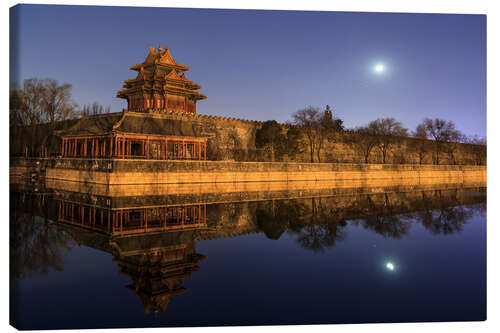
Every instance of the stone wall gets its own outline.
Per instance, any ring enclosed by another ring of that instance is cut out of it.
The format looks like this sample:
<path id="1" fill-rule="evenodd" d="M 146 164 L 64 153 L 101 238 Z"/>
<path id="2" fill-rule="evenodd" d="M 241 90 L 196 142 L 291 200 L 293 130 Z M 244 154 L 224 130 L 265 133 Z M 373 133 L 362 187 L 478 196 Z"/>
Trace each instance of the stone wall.
<path id="1" fill-rule="evenodd" d="M 443 165 L 385 164 L 353 164 L 331 163 L 236 162 L 224 161 L 175 161 L 99 159 L 100 160 L 72 159 L 53 159 L 52 164 L 46 169 L 46 178 L 108 185 L 143 184 L 215 183 L 258 182 L 320 181 L 352 181 L 381 179 L 392 180 L 412 179 L 416 181 L 423 181 L 429 179 L 462 181 L 466 178 L 478 178 L 486 180 L 486 167 L 482 166 Z"/>
<path id="2" fill-rule="evenodd" d="M 204 133 L 210 135 L 207 148 L 208 152 L 208 159 L 213 160 L 254 161 L 270 161 L 270 157 L 267 152 L 256 148 L 255 143 L 256 131 L 261 127 L 262 122 L 232 118 L 202 115 L 203 114 L 180 114 L 172 113 L 169 117 L 199 122 Z M 335 140 L 325 141 L 321 154 L 321 162 L 340 163 L 364 163 L 364 156 L 357 146 L 351 143 L 353 134 L 347 132 L 337 136 Z M 416 139 L 404 139 L 392 146 L 388 153 L 387 162 L 399 164 L 417 164 L 421 162 L 415 145 Z M 457 164 L 468 165 L 486 164 L 486 148 L 463 144 L 458 144 L 455 154 L 457 160 Z M 305 138 L 301 138 L 299 151 L 293 156 L 284 156 L 283 161 L 310 162 L 310 155 Z M 370 163 L 382 163 L 382 153 L 375 147 L 371 152 L 369 158 Z M 432 146 L 429 151 L 424 154 L 422 164 L 433 164 L 434 153 Z M 455 164 L 446 152 L 441 151 L 440 156 L 440 165 Z M 286 133 L 289 127 L 283 124 L 283 133 Z M 477 157 L 480 150 L 481 158 Z"/>

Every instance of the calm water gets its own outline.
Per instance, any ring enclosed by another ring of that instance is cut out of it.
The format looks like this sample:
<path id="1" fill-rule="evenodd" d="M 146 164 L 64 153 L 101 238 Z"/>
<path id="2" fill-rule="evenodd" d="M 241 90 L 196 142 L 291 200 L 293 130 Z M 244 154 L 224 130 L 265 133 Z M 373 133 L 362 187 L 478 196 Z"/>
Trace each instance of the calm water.
<path id="1" fill-rule="evenodd" d="M 486 319 L 486 192 L 485 188 L 437 189 L 397 193 L 356 194 L 299 199 L 188 205 L 169 207 L 157 204 L 169 198 L 97 198 L 83 194 L 32 192 L 26 188 L 22 190 L 11 189 L 11 323 L 21 329 L 92 328 L 129 327 L 386 322 L 427 321 L 469 321 Z M 118 216 L 113 225 L 106 225 L 107 215 Z"/>

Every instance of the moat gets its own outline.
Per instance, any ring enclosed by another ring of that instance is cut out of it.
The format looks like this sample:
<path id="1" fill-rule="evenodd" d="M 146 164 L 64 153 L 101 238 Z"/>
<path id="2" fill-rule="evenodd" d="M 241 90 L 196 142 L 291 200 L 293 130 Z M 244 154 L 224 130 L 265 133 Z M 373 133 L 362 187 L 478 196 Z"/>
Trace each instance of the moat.
<path id="1" fill-rule="evenodd" d="M 29 329 L 241 325 L 432 321 L 473 321 L 486 319 L 486 183 L 480 179 L 473 183 L 409 184 L 388 185 L 383 182 L 332 187 L 308 184 L 306 189 L 283 187 L 276 184 L 264 191 L 252 187 L 239 188 L 232 185 L 217 188 L 217 196 L 188 185 L 167 188 L 131 187 L 126 190 L 59 182 L 39 184 L 11 179 L 10 210 L 11 318 L 19 329 Z"/>

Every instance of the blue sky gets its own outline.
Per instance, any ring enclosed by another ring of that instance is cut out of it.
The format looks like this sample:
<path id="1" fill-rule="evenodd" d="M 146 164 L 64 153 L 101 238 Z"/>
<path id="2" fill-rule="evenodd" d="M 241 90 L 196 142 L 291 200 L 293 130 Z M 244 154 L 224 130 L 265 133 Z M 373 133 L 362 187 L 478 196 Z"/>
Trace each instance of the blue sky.
<path id="1" fill-rule="evenodd" d="M 348 127 L 363 125 L 379 117 L 394 117 L 412 130 L 425 117 L 437 117 L 454 121 L 459 129 L 469 135 L 486 136 L 486 15 L 458 15 L 277 11 L 121 7 L 23 5 L 16 8 L 19 20 L 18 51 L 15 57 L 11 81 L 34 77 L 43 78 L 48 77 L 73 84 L 73 98 L 80 105 L 96 101 L 117 111 L 126 107 L 125 101 L 115 97 L 124 80 L 136 76 L 129 67 L 144 60 L 150 46 L 168 46 L 175 60 L 191 67 L 186 77 L 203 86 L 200 91 L 209 98 L 198 103 L 198 113 L 259 120 L 275 119 L 281 122 L 290 120 L 292 112 L 310 105 L 323 107 L 328 103 Z M 374 73 L 376 63 L 384 63 L 385 71 L 380 74 Z"/>

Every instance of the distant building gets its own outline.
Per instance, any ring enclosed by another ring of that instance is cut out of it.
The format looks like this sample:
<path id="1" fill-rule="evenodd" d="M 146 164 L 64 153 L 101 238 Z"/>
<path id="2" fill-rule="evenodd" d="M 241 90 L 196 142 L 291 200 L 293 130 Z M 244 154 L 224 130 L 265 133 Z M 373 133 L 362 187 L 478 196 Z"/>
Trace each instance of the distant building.
<path id="1" fill-rule="evenodd" d="M 144 62 L 130 68 L 139 72 L 135 79 L 126 80 L 122 90 L 118 91 L 117 97 L 127 99 L 129 109 L 122 112 L 90 116 L 85 116 L 68 130 L 58 132 L 62 139 L 62 157 L 93 158 L 177 159 L 206 160 L 206 150 L 207 136 L 202 134 L 200 127 L 194 122 L 172 117 L 172 113 L 185 114 L 196 114 L 196 102 L 207 97 L 196 91 L 202 87 L 186 79 L 184 72 L 190 68 L 175 62 L 167 48 L 163 49 L 160 44 L 158 50 L 151 48 Z"/>

